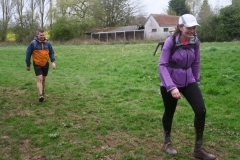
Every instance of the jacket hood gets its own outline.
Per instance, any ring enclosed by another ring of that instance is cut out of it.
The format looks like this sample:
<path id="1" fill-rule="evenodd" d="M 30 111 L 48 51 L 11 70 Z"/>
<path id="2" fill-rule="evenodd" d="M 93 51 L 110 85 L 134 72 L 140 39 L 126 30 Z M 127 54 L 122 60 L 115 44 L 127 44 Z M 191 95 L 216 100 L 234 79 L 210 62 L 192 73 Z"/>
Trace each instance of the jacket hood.
<path id="1" fill-rule="evenodd" d="M 38 37 L 36 36 L 34 36 L 34 40 L 37 40 L 38 42 Z"/>
<path id="2" fill-rule="evenodd" d="M 196 34 L 195 35 L 191 37 L 188 44 L 198 44 L 200 40 L 198 38 Z M 183 45 L 182 44 L 180 40 L 180 33 L 175 37 L 176 45 L 177 46 Z"/>
<path id="3" fill-rule="evenodd" d="M 38 36 L 34 36 L 34 40 L 41 42 L 38 40 Z M 46 38 L 45 37 L 43 42 L 46 43 L 48 42 L 48 39 Z"/>

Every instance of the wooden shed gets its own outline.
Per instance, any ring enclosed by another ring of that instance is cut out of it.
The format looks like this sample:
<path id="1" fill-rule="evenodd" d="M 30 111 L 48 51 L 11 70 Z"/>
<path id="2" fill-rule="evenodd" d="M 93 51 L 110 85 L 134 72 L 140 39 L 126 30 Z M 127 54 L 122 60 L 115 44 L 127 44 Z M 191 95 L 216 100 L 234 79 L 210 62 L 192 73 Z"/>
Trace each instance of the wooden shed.
<path id="1" fill-rule="evenodd" d="M 100 29 L 96 29 L 90 32 L 91 36 L 91 39 L 97 39 L 101 41 L 107 41 L 124 40 L 128 41 L 131 40 L 143 40 L 144 38 L 144 27 L 135 25 L 131 26 L 126 26 L 112 27 L 108 27 Z"/>

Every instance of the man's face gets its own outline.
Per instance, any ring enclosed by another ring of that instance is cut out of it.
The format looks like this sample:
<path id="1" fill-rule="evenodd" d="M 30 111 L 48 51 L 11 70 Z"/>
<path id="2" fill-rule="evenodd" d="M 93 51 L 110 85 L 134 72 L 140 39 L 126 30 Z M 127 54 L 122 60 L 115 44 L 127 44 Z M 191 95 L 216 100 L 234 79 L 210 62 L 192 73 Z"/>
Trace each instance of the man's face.
<path id="1" fill-rule="evenodd" d="M 45 37 L 45 36 L 44 32 L 38 32 L 38 36 L 37 34 L 38 38 L 39 41 L 44 41 Z"/>

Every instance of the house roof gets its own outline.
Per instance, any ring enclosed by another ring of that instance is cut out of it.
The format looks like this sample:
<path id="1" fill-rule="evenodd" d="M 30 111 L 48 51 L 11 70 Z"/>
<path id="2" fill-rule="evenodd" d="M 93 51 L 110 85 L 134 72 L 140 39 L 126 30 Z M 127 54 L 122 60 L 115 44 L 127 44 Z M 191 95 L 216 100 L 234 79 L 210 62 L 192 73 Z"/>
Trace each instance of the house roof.
<path id="1" fill-rule="evenodd" d="M 134 25 L 130 26 L 123 26 L 113 27 L 99 28 L 94 29 L 90 31 L 91 33 L 102 32 L 114 32 L 127 31 L 131 31 L 138 30 L 138 26 L 137 25 Z"/>
<path id="2" fill-rule="evenodd" d="M 180 16 L 175 16 L 163 14 L 152 14 L 149 16 L 152 16 L 156 21 L 159 25 L 177 25 L 179 20 Z"/>

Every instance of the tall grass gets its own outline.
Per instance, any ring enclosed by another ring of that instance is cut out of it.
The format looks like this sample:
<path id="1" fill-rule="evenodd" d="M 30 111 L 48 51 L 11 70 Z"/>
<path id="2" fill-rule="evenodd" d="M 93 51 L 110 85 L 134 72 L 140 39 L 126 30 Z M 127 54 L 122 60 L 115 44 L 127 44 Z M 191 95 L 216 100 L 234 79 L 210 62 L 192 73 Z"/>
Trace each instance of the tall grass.
<path id="1" fill-rule="evenodd" d="M 54 45 L 57 67 L 56 71 L 50 68 L 45 92 L 48 96 L 43 103 L 38 102 L 38 98 L 36 86 L 36 79 L 32 66 L 30 72 L 25 70 L 25 54 L 26 46 L 0 46 L 0 62 L 1 66 L 0 71 L 0 160 L 31 159 L 67 159 L 71 160 L 88 159 L 145 160 L 174 159 L 194 159 L 192 153 L 194 142 L 193 111 L 185 99 L 180 100 L 174 118 L 172 135 L 174 144 L 179 153 L 176 157 L 170 157 L 161 151 L 161 145 L 163 141 L 163 131 L 161 119 L 164 110 L 159 90 L 160 81 L 158 74 L 157 64 L 159 56 L 152 56 L 156 43 L 146 44 L 123 44 L 101 45 Z M 204 145 L 221 160 L 231 160 L 240 158 L 240 132 L 239 118 L 240 101 L 239 86 L 240 68 L 238 64 L 240 44 L 239 42 L 229 42 L 227 43 L 202 43 L 201 48 L 201 88 L 207 108 L 206 126 L 204 136 Z"/>

